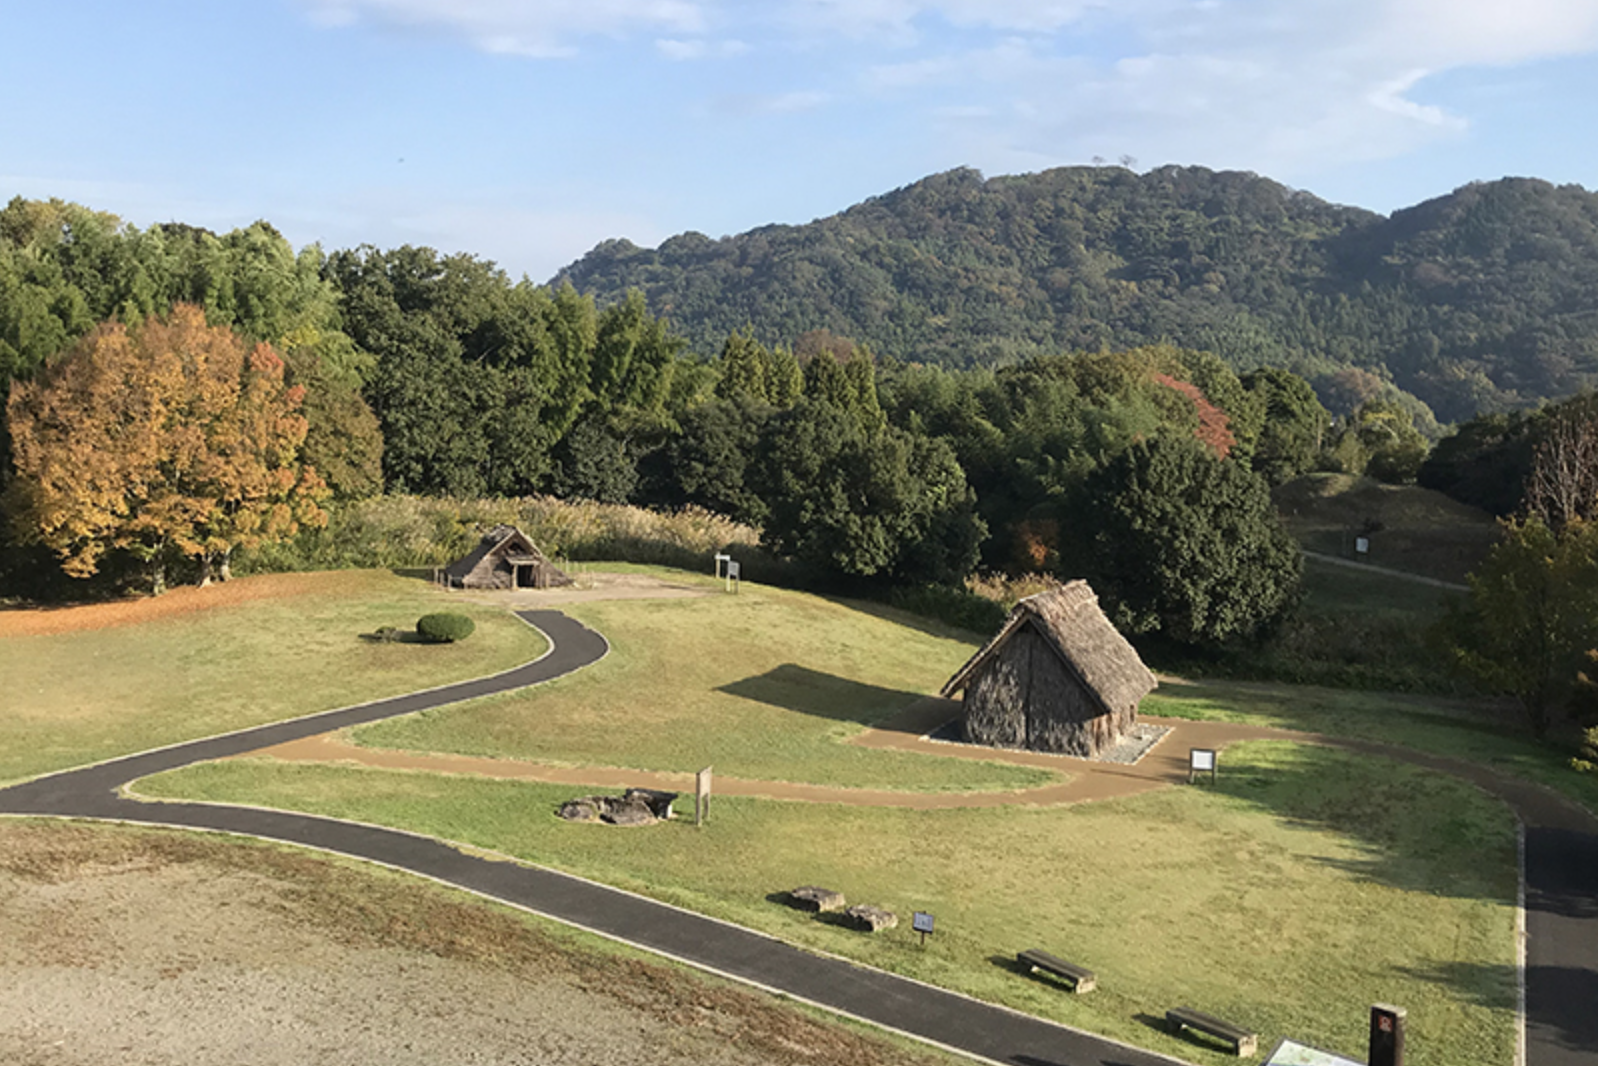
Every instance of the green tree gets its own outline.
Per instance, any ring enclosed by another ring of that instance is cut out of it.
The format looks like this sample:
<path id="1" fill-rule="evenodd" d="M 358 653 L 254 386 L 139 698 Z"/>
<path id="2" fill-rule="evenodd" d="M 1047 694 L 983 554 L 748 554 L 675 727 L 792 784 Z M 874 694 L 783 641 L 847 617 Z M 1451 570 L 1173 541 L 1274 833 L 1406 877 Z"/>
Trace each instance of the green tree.
<path id="1" fill-rule="evenodd" d="M 1183 643 L 1210 644 L 1250 636 L 1281 617 L 1296 601 L 1301 573 L 1300 550 L 1280 524 L 1264 481 L 1234 461 L 1220 461 L 1191 439 L 1163 436 L 1133 445 L 1091 476 L 1059 516 L 1063 530 L 1079 530 L 1072 551 L 1061 550 L 1062 566 L 1082 571 L 1105 598 L 1118 625 L 1134 633 L 1158 632 Z"/>
<path id="2" fill-rule="evenodd" d="M 759 494 L 769 513 L 761 538 L 774 551 L 800 559 L 832 575 L 906 583 L 957 582 L 974 564 L 984 528 L 975 514 L 974 500 L 950 446 L 892 428 L 869 433 L 854 412 L 836 404 L 806 398 L 769 419 L 755 466 Z"/>
<path id="3" fill-rule="evenodd" d="M 1598 643 L 1598 525 L 1575 519 L 1557 533 L 1535 517 L 1505 523 L 1503 538 L 1469 579 L 1470 593 L 1466 606 L 1451 615 L 1446 626 L 1459 664 L 1484 688 L 1516 696 L 1535 735 L 1542 736 L 1551 723 L 1553 711 L 1571 694 L 1586 663 L 1585 652 Z"/>
<path id="4" fill-rule="evenodd" d="M 1318 460 L 1331 419 L 1307 381 L 1285 369 L 1266 367 L 1245 374 L 1241 383 L 1255 397 L 1264 417 L 1252 462 L 1252 468 L 1274 486 L 1311 472 Z"/>

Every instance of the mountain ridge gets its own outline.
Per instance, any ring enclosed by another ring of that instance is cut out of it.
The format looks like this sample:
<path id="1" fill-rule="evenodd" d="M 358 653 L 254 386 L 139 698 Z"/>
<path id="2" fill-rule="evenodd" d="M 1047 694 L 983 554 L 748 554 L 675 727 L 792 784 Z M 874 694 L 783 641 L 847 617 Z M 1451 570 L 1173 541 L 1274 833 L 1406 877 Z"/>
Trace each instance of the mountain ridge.
<path id="1" fill-rule="evenodd" d="M 603 242 L 554 277 L 609 303 L 634 287 L 704 354 L 713 354 L 728 333 L 748 325 L 765 343 L 789 343 L 808 330 L 826 329 L 868 344 L 880 355 L 950 366 L 993 365 L 1051 352 L 1169 342 L 1216 351 L 1236 367 L 1283 366 L 1308 376 L 1331 407 L 1343 411 L 1393 385 L 1421 398 L 1447 422 L 1485 411 L 1525 408 L 1598 384 L 1598 194 L 1527 177 L 1473 183 L 1388 215 L 1328 201 L 1252 173 L 1170 165 L 1140 174 L 1114 166 L 1057 168 L 1030 174 L 986 177 L 968 167 L 942 172 L 804 224 L 772 224 L 717 239 L 689 231 L 645 249 L 623 239 Z"/>

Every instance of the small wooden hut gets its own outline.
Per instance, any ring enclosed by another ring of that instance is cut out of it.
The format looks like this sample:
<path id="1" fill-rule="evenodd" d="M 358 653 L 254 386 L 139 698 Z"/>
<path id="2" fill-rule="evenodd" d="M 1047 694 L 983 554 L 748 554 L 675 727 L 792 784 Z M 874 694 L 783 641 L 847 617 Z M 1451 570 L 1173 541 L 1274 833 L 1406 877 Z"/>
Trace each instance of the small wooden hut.
<path id="1" fill-rule="evenodd" d="M 453 587 L 488 589 L 540 589 L 570 585 L 573 580 L 552 564 L 524 533 L 514 526 L 498 525 L 486 531 L 475 549 L 445 569 L 446 582 Z"/>
<path id="2" fill-rule="evenodd" d="M 1021 600 L 1000 630 L 944 687 L 945 698 L 964 690 L 963 722 L 966 739 L 975 743 L 1091 757 L 1114 745 L 1135 722 L 1140 700 L 1158 684 L 1137 653 L 1100 609 L 1095 593 L 1085 581 L 1075 580 L 1061 587 Z"/>

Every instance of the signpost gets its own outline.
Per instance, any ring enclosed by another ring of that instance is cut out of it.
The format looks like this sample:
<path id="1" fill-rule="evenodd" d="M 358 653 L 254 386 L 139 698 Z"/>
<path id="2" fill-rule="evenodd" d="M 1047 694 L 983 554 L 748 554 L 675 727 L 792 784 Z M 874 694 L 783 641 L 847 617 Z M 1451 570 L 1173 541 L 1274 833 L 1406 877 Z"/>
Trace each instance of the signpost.
<path id="1" fill-rule="evenodd" d="M 726 576 L 728 584 L 728 590 L 734 592 L 735 594 L 739 592 L 741 587 L 740 578 L 741 571 L 740 564 L 736 561 L 729 560 L 726 565 Z"/>
<path id="2" fill-rule="evenodd" d="M 695 819 L 696 828 L 702 826 L 707 816 L 710 801 L 712 778 L 712 767 L 705 767 L 696 774 Z"/>
<path id="3" fill-rule="evenodd" d="M 1199 773 L 1208 772 L 1210 776 L 1212 785 L 1216 782 L 1217 764 L 1217 751 L 1212 749 L 1191 748 L 1190 753 L 1189 784 L 1193 783 Z"/>
<path id="4" fill-rule="evenodd" d="M 1370 542 L 1367 537 L 1360 536 L 1355 539 L 1355 548 L 1356 554 L 1362 558 L 1368 556 Z"/>
<path id="5" fill-rule="evenodd" d="M 934 917 L 931 913 L 917 911 L 913 913 L 912 924 L 912 930 L 920 933 L 923 948 L 926 941 L 926 937 L 934 931 Z"/>
<path id="6" fill-rule="evenodd" d="M 720 579 L 723 575 L 723 564 L 732 562 L 729 554 L 717 552 L 714 557 L 715 561 L 715 576 Z"/>
<path id="7" fill-rule="evenodd" d="M 1404 1066 L 1404 1030 L 1407 1013 L 1404 1008 L 1382 1004 L 1374 1004 L 1370 1011 L 1369 1066 Z"/>

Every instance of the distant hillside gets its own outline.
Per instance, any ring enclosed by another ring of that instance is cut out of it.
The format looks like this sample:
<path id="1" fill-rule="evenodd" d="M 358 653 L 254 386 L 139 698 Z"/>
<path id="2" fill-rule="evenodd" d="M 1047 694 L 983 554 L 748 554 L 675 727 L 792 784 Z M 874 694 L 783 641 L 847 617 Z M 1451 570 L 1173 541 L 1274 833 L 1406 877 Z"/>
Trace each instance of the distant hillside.
<path id="1" fill-rule="evenodd" d="M 1480 411 L 1521 408 L 1598 383 L 1598 194 L 1520 177 L 1472 185 L 1389 216 L 1335 205 L 1252 174 L 1170 166 L 1141 175 L 1116 167 L 1076 168 L 988 179 L 968 168 L 940 174 L 807 225 L 765 227 L 721 240 L 686 232 L 649 251 L 620 239 L 599 245 L 557 277 L 610 302 L 634 286 L 703 352 L 715 352 L 728 332 L 750 323 L 767 343 L 789 342 L 820 327 L 866 342 L 882 355 L 954 366 L 988 364 L 1048 351 L 1130 346 L 1163 339 L 1217 351 L 1238 367 L 1281 364 L 1311 377 L 1333 410 L 1353 407 L 1389 380 L 1429 403 L 1446 422 Z"/>

